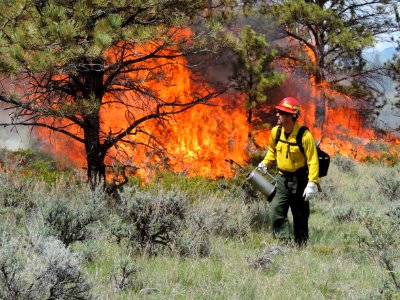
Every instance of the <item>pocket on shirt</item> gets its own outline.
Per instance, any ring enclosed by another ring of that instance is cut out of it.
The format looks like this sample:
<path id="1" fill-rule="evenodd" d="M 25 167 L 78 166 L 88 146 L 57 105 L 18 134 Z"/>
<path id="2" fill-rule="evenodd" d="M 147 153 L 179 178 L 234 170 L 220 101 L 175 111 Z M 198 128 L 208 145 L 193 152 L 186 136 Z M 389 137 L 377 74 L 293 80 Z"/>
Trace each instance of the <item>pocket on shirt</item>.
<path id="1" fill-rule="evenodd" d="M 289 149 L 290 154 L 290 158 L 292 163 L 295 167 L 295 169 L 297 169 L 304 166 L 305 164 L 305 155 L 303 154 L 298 146 L 290 146 L 290 151 Z"/>
<path id="2" fill-rule="evenodd" d="M 281 154 L 283 150 L 283 146 L 282 143 L 279 143 L 278 146 L 277 144 L 275 149 L 277 154 Z"/>

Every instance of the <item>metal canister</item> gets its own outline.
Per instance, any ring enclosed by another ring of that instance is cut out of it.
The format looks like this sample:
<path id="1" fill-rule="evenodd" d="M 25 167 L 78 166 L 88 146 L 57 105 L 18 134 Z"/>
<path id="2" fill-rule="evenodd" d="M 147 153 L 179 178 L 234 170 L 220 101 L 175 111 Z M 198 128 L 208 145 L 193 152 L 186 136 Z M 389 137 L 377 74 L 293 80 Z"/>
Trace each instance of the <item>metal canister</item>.
<path id="1" fill-rule="evenodd" d="M 273 196 L 276 188 L 274 184 L 270 182 L 259 173 L 255 170 L 254 170 L 248 174 L 246 179 L 255 189 L 259 191 L 264 195 L 270 200 Z M 272 179 L 272 175 L 268 174 Z"/>

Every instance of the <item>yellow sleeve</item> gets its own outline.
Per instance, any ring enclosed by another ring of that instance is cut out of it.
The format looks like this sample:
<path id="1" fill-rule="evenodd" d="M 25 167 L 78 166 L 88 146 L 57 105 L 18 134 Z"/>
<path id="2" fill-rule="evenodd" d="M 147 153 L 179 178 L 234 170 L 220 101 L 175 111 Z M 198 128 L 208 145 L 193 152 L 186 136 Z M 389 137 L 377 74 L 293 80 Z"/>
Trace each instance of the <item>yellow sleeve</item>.
<path id="1" fill-rule="evenodd" d="M 317 183 L 319 182 L 319 163 L 317 151 L 317 147 L 316 147 L 314 139 L 310 131 L 306 130 L 303 136 L 302 143 L 304 149 L 304 153 L 306 157 L 309 172 L 308 177 L 308 181 L 311 181 Z"/>
<path id="2" fill-rule="evenodd" d="M 271 166 L 276 164 L 276 145 L 275 138 L 278 128 L 278 126 L 274 126 L 276 127 L 273 127 L 270 133 L 269 141 L 268 146 L 268 150 L 266 155 L 262 162 L 266 164 L 267 166 Z"/>

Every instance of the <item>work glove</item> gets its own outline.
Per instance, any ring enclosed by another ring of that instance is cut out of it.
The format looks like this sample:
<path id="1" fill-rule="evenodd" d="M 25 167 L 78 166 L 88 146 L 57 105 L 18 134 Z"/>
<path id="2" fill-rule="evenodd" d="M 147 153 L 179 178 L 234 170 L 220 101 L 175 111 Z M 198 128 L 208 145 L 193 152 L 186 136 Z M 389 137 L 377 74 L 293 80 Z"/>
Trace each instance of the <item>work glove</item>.
<path id="1" fill-rule="evenodd" d="M 256 170 L 263 174 L 266 174 L 268 171 L 267 165 L 263 162 L 262 162 L 257 166 Z"/>
<path id="2" fill-rule="evenodd" d="M 317 196 L 318 192 L 318 187 L 316 183 L 314 182 L 308 182 L 308 183 L 304 191 L 303 196 L 305 200 L 305 201 L 309 201 L 312 198 L 316 196 Z"/>

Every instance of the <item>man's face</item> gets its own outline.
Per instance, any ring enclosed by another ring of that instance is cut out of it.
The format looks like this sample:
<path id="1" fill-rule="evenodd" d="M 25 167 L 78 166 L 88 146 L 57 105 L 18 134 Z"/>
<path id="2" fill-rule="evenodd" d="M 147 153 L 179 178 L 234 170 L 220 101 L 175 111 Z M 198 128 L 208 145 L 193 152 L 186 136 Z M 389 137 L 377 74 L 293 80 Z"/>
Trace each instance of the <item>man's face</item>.
<path id="1" fill-rule="evenodd" d="M 278 110 L 277 114 L 276 115 L 278 118 L 278 125 L 283 125 L 287 124 L 287 123 L 292 121 L 292 114 L 282 111 Z"/>

